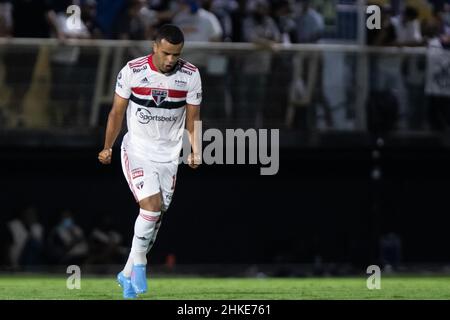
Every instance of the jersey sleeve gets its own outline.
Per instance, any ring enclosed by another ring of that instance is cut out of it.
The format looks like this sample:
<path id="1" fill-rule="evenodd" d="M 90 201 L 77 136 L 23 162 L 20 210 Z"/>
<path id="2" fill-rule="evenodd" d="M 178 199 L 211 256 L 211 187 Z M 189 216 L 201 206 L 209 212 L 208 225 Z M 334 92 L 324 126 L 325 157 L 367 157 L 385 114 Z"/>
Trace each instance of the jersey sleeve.
<path id="1" fill-rule="evenodd" d="M 116 84 L 115 93 L 121 97 L 127 99 L 130 97 L 131 93 L 131 85 L 130 72 L 130 68 L 126 65 L 125 65 L 118 74 Z"/>
<path id="2" fill-rule="evenodd" d="M 200 105 L 202 101 L 202 87 L 200 74 L 198 68 L 197 71 L 192 75 L 192 79 L 189 88 L 187 95 L 186 103 L 188 104 L 195 105 Z"/>

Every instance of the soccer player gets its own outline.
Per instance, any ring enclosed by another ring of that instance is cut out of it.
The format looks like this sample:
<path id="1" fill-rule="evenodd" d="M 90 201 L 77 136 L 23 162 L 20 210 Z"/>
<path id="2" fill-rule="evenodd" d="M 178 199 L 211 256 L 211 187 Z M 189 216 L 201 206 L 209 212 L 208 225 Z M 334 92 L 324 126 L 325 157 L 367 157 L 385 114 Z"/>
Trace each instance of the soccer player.
<path id="1" fill-rule="evenodd" d="M 102 164 L 109 164 L 111 161 L 114 143 L 120 132 L 124 116 L 126 111 L 128 131 L 122 141 L 121 150 L 122 168 L 130 188 L 140 208 L 134 227 L 134 235 L 128 260 L 124 268 L 118 275 L 118 282 L 122 286 L 124 298 L 132 298 L 147 291 L 146 271 L 147 255 L 155 240 L 162 221 L 163 214 L 167 211 L 173 196 L 180 153 L 182 146 L 182 139 L 185 123 L 192 149 L 188 157 L 188 163 L 193 169 L 197 168 L 201 161 L 199 146 L 194 134 L 194 122 L 200 120 L 200 106 L 202 98 L 202 89 L 199 71 L 196 67 L 180 58 L 184 43 L 184 35 L 178 27 L 168 24 L 162 26 L 157 32 L 153 47 L 153 54 L 135 59 L 127 63 L 118 74 L 113 105 L 108 117 L 104 147 L 97 157 Z"/>

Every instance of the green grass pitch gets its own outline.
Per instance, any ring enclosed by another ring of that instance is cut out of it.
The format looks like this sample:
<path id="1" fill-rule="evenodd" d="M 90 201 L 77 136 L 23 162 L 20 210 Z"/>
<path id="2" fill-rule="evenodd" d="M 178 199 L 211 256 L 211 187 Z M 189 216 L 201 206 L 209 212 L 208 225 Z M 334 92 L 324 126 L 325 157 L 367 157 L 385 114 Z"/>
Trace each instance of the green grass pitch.
<path id="1" fill-rule="evenodd" d="M 391 276 L 381 278 L 381 289 L 368 290 L 366 286 L 366 278 L 362 277 L 340 278 L 269 278 L 256 279 L 252 278 L 178 278 L 155 277 L 149 280 L 149 291 L 137 299 L 166 300 L 174 299 L 185 300 L 248 300 L 254 299 L 271 300 L 286 299 L 290 300 L 311 299 L 433 299 L 450 299 L 450 277 L 434 276 L 430 277 L 422 276 L 418 277 L 408 276 L 395 277 Z M 122 299 L 122 293 L 116 282 L 114 277 L 81 277 L 81 289 L 68 290 L 66 286 L 67 278 L 50 276 L 33 276 L 1 275 L 0 280 L 0 299 L 40 299 L 99 300 Z"/>

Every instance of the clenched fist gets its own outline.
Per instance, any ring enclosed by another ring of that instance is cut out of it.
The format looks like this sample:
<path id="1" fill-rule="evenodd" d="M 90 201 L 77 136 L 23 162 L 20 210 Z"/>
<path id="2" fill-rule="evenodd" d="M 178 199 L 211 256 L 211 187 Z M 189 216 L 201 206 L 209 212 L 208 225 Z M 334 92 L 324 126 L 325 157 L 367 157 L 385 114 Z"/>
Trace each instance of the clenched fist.
<path id="1" fill-rule="evenodd" d="M 112 150 L 111 148 L 109 149 L 105 149 L 100 152 L 98 156 L 99 161 L 103 164 L 110 164 L 111 162 L 112 154 Z"/>
<path id="2" fill-rule="evenodd" d="M 201 155 L 199 154 L 190 153 L 187 160 L 188 162 L 188 164 L 191 168 L 196 169 L 201 163 L 202 162 Z"/>

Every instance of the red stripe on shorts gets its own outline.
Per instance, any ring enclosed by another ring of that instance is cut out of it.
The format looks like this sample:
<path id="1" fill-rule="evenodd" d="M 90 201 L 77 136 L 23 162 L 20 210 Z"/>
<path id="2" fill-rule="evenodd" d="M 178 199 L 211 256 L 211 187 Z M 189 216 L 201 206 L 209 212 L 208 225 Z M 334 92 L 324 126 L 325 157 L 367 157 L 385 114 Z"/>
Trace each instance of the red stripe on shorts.
<path id="1" fill-rule="evenodd" d="M 126 151 L 124 151 L 124 159 L 127 176 L 127 179 L 131 190 L 136 201 L 137 202 L 139 202 L 138 198 L 136 195 L 132 182 L 129 165 L 129 160 Z"/>

